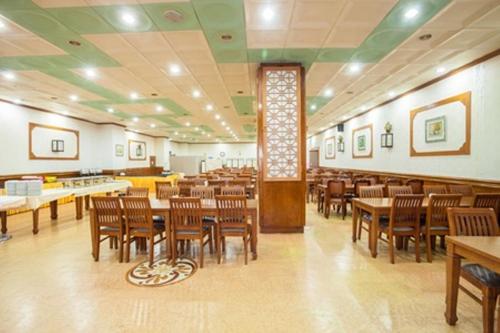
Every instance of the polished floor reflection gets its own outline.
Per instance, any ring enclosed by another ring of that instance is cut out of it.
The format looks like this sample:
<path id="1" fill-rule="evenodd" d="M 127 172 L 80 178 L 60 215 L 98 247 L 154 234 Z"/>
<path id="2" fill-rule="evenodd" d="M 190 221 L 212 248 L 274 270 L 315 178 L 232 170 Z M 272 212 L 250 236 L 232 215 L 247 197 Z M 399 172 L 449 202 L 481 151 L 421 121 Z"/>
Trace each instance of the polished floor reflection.
<path id="1" fill-rule="evenodd" d="M 130 263 L 118 264 L 116 252 L 103 245 L 100 263 L 91 259 L 88 218 L 75 223 L 73 205 L 60 206 L 60 216 L 57 223 L 50 223 L 48 210 L 41 211 L 40 232 L 36 237 L 31 234 L 31 214 L 22 214 L 10 218 L 9 227 L 14 239 L 0 245 L 0 296 L 0 331 L 7 332 L 126 332 L 130 331 L 155 332 L 450 332 L 478 332 L 482 330 L 481 307 L 468 296 L 459 295 L 457 327 L 449 327 L 444 320 L 445 275 L 444 252 L 436 255 L 433 263 L 415 263 L 412 247 L 407 253 L 397 251 L 396 265 L 389 264 L 386 244 L 380 244 L 379 258 L 372 260 L 367 249 L 366 233 L 360 243 L 352 244 L 350 216 L 344 221 L 334 217 L 327 220 L 317 214 L 313 205 L 308 206 L 307 226 L 304 235 L 259 235 L 259 259 L 244 266 L 240 239 L 228 242 L 228 253 L 222 265 L 217 265 L 215 256 L 206 255 L 205 266 L 192 277 L 178 284 L 156 288 L 134 287 L 125 280 L 126 271 L 147 257 L 133 254 Z"/>

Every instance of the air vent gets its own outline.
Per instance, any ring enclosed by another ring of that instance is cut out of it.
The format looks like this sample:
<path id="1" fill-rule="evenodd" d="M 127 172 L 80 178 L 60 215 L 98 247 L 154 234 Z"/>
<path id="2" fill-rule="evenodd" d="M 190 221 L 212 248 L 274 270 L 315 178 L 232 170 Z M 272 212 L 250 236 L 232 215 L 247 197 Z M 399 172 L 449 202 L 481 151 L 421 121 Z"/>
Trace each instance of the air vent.
<path id="1" fill-rule="evenodd" d="M 179 23 L 183 21 L 184 20 L 184 16 L 179 12 L 175 10 L 167 10 L 163 15 L 166 20 L 173 23 Z"/>

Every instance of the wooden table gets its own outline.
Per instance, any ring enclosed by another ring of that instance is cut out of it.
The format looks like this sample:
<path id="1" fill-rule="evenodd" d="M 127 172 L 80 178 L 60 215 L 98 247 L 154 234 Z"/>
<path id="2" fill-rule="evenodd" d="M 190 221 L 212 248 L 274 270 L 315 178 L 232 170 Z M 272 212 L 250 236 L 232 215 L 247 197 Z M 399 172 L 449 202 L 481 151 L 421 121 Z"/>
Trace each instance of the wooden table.
<path id="1" fill-rule="evenodd" d="M 328 189 L 328 186 L 324 184 L 318 184 L 317 188 L 318 206 L 318 212 L 321 211 L 320 206 L 321 208 L 321 204 L 319 198 L 321 198 L 321 194 L 323 194 L 323 201 L 322 203 L 323 211 L 325 218 L 329 218 L 329 211 L 330 193 Z M 345 185 L 345 193 L 349 193 L 350 194 L 354 193 L 354 188 L 356 187 L 352 184 L 348 185 Z"/>
<path id="2" fill-rule="evenodd" d="M 150 201 L 153 216 L 161 216 L 164 218 L 167 237 L 167 255 L 171 254 L 170 248 L 173 246 L 171 234 L 170 213 L 170 200 L 160 200 L 151 198 Z M 247 214 L 251 219 L 251 224 L 252 232 L 251 243 L 252 259 L 257 260 L 257 244 L 258 226 L 257 213 L 258 201 L 254 199 L 247 199 Z M 215 199 L 201 199 L 202 211 L 203 216 L 212 216 L 217 217 L 218 215 Z M 94 212 L 92 208 L 90 210 L 91 235 L 92 245 L 92 254 L 95 258 L 96 248 L 99 244 L 94 242 L 94 237 L 96 230 L 96 226 L 94 222 Z"/>
<path id="3" fill-rule="evenodd" d="M 7 240 L 11 238 L 7 234 L 7 210 L 13 209 L 24 206 L 26 203 L 26 198 L 23 196 L 0 196 L 0 209 L 1 231 L 0 240 Z"/>
<path id="4" fill-rule="evenodd" d="M 379 224 L 380 216 L 389 216 L 393 199 L 391 198 L 354 198 L 352 201 L 353 206 L 352 219 L 352 241 L 356 243 L 357 237 L 357 233 L 358 221 L 361 215 L 361 211 L 364 211 L 372 215 L 372 226 L 371 231 L 369 234 L 369 247 L 372 257 L 377 257 L 377 245 L 379 229 Z M 462 197 L 460 205 L 462 207 L 468 207 L 472 206 L 474 199 L 473 197 Z M 424 213 L 428 206 L 429 198 L 424 198 L 422 206 L 422 213 Z"/>
<path id="5" fill-rule="evenodd" d="M 470 261 L 478 264 L 500 274 L 500 237 L 472 236 L 446 236 L 447 244 L 446 285 L 446 310 L 445 314 L 446 320 L 449 325 L 454 325 L 458 319 L 456 314 L 457 304 L 458 289 L 461 266 L 461 259 L 465 258 Z M 500 332 L 500 309 L 499 307 L 497 318 L 497 332 Z"/>

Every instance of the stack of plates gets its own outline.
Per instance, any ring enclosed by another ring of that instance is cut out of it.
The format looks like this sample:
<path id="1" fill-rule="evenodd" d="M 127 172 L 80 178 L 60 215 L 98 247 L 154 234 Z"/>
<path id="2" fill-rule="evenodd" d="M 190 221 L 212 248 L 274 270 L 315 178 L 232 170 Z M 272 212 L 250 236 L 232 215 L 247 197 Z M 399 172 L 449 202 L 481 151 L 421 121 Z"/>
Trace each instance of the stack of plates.
<path id="1" fill-rule="evenodd" d="M 42 186 L 43 182 L 39 180 L 11 180 L 6 182 L 5 181 L 6 194 L 16 196 L 38 196 L 42 194 Z"/>

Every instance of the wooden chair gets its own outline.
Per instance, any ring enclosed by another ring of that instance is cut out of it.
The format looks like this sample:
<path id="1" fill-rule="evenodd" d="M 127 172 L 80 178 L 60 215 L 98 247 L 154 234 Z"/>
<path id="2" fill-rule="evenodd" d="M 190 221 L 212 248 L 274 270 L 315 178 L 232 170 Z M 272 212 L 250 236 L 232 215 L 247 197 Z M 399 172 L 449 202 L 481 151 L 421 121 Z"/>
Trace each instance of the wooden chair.
<path id="1" fill-rule="evenodd" d="M 473 207 L 480 208 L 490 208 L 494 209 L 495 212 L 497 217 L 497 220 L 499 220 L 500 212 L 500 193 L 479 193 L 474 196 L 474 200 Z"/>
<path id="2" fill-rule="evenodd" d="M 158 190 L 156 198 L 160 200 L 164 200 L 179 196 L 180 191 L 179 187 L 175 186 L 176 187 L 172 186 L 168 187 L 160 187 Z"/>
<path id="3" fill-rule="evenodd" d="M 94 222 L 95 226 L 94 243 L 97 245 L 95 255 L 95 261 L 99 261 L 100 243 L 108 239 L 110 240 L 110 247 L 114 246 L 118 246 L 119 252 L 119 262 L 123 262 L 123 249 L 125 232 L 125 228 L 121 206 L 119 197 L 98 196 L 96 197 L 92 197 L 92 201 L 94 209 Z M 102 234 L 107 237 L 101 239 Z"/>
<path id="4" fill-rule="evenodd" d="M 396 196 L 396 195 L 405 194 L 413 194 L 412 189 L 410 186 L 388 186 L 387 191 L 388 197 L 392 198 Z"/>
<path id="5" fill-rule="evenodd" d="M 424 185 L 423 187 L 424 195 L 427 197 L 431 196 L 429 195 L 432 194 L 447 194 L 447 190 L 445 185 Z"/>
<path id="6" fill-rule="evenodd" d="M 423 192 L 423 180 L 417 179 L 410 179 L 406 181 L 406 186 L 410 186 L 412 189 L 412 193 L 415 194 L 422 194 Z"/>
<path id="7" fill-rule="evenodd" d="M 149 261 L 150 267 L 153 263 L 154 255 L 154 245 L 166 238 L 163 235 L 165 228 L 164 224 L 157 224 L 153 223 L 152 213 L 149 199 L 142 197 L 122 197 L 125 218 L 126 232 L 126 262 L 129 262 L 130 258 L 130 243 L 139 239 L 149 240 Z M 156 241 L 153 239 L 158 235 L 160 236 L 160 240 Z"/>
<path id="8" fill-rule="evenodd" d="M 442 244 L 444 247 L 444 241 L 443 243 L 444 236 L 449 235 L 449 228 L 447 216 L 447 208 L 452 207 L 458 207 L 460 204 L 462 196 L 461 194 L 430 194 L 428 205 L 426 212 L 426 219 L 425 226 L 423 226 L 421 231 L 426 240 L 426 253 L 428 262 L 432 262 L 432 248 L 435 243 L 436 236 L 442 236 Z"/>
<path id="9" fill-rule="evenodd" d="M 179 190 L 179 195 L 182 197 L 190 197 L 191 187 L 197 186 L 194 180 L 189 180 L 181 179 L 183 180 L 179 180 L 177 186 L 178 184 Z"/>
<path id="10" fill-rule="evenodd" d="M 126 196 L 141 197 L 148 197 L 149 195 L 149 189 L 146 187 L 128 187 L 126 192 Z"/>
<path id="11" fill-rule="evenodd" d="M 171 198 L 170 200 L 171 210 L 170 215 L 173 237 L 173 245 L 172 254 L 174 261 L 177 257 L 177 245 L 179 241 L 199 241 L 200 245 L 200 268 L 203 268 L 204 260 L 204 247 L 208 242 L 211 255 L 213 252 L 213 244 L 212 235 L 209 228 L 203 225 L 201 198 L 183 197 L 184 198 Z"/>
<path id="12" fill-rule="evenodd" d="M 403 194 L 401 195 L 396 195 L 393 200 L 388 224 L 381 222 L 380 229 L 381 233 L 386 234 L 388 238 L 390 261 L 394 265 L 394 237 L 414 237 L 415 241 L 415 248 L 416 262 L 420 262 L 420 251 L 419 247 L 420 233 L 420 214 L 424 195 L 413 195 Z"/>
<path id="13" fill-rule="evenodd" d="M 325 209 L 324 216 L 329 219 L 330 211 L 330 207 L 334 208 L 337 207 L 337 214 L 340 207 L 343 219 L 345 219 L 347 208 L 347 200 L 345 196 L 345 182 L 338 180 L 330 180 L 328 183 L 328 189 L 329 197 L 324 198 L 329 202 L 325 202 Z"/>
<path id="14" fill-rule="evenodd" d="M 159 198 L 160 194 L 160 193 L 162 190 L 167 188 L 167 189 L 172 187 L 172 183 L 170 182 L 160 181 L 156 181 L 155 184 L 155 190 L 156 198 Z"/>
<path id="15" fill-rule="evenodd" d="M 208 186 L 214 187 L 215 196 L 216 195 L 220 195 L 221 187 L 226 186 L 226 181 L 224 180 L 216 179 L 218 180 L 213 180 L 209 179 L 208 182 Z"/>
<path id="16" fill-rule="evenodd" d="M 451 194 L 460 194 L 464 196 L 472 196 L 474 195 L 474 191 L 472 186 L 470 185 L 448 185 L 448 192 Z"/>
<path id="17" fill-rule="evenodd" d="M 216 196 L 216 204 L 218 213 L 217 234 L 216 238 L 218 261 L 219 265 L 221 261 L 222 249 L 224 248 L 223 243 L 226 237 L 239 237 L 243 239 L 244 252 L 245 258 L 245 266 L 248 262 L 248 244 L 252 236 L 251 233 L 251 226 L 248 222 L 246 197 L 243 195 L 223 195 L 219 196 Z"/>
<path id="18" fill-rule="evenodd" d="M 197 177 L 197 178 L 192 179 L 193 183 L 194 181 L 195 186 L 205 186 L 206 184 L 206 179 Z"/>
<path id="19" fill-rule="evenodd" d="M 221 195 L 224 196 L 232 195 L 233 196 L 238 196 L 242 195 L 245 196 L 245 188 L 240 186 L 226 186 L 221 188 Z"/>
<path id="20" fill-rule="evenodd" d="M 384 189 L 383 185 L 378 185 L 380 186 L 374 185 L 376 186 L 361 186 L 359 189 L 359 198 L 384 198 Z M 366 212 L 362 212 L 361 217 L 361 223 L 359 223 L 357 233 L 357 238 L 360 239 L 361 237 L 362 229 L 366 230 L 369 234 L 372 220 L 372 215 Z M 388 221 L 387 216 L 381 216 L 380 218 L 381 222 L 383 220 Z M 367 227 L 364 227 L 363 224 L 367 225 Z"/>
<path id="21" fill-rule="evenodd" d="M 215 199 L 214 188 L 210 186 L 194 186 L 196 187 L 191 187 L 191 194 L 190 192 L 191 197 L 194 197 L 202 199 Z"/>
<path id="22" fill-rule="evenodd" d="M 388 190 L 389 186 L 400 186 L 402 185 L 401 180 L 394 178 L 386 178 L 384 182 L 385 187 L 384 190 L 384 196 L 389 197 Z"/>
<path id="23" fill-rule="evenodd" d="M 476 301 L 482 305 L 483 323 L 483 332 L 493 333 L 494 329 L 494 323 L 495 309 L 498 297 L 500 294 L 500 275 L 488 269 L 477 264 L 466 264 L 461 267 L 460 276 L 481 290 L 482 294 L 482 299 L 478 298 L 470 291 L 461 285 L 458 286 L 462 290 Z M 496 215 L 492 208 L 448 208 L 448 217 L 450 229 L 450 235 L 455 236 L 498 236 L 499 232 Z"/>

